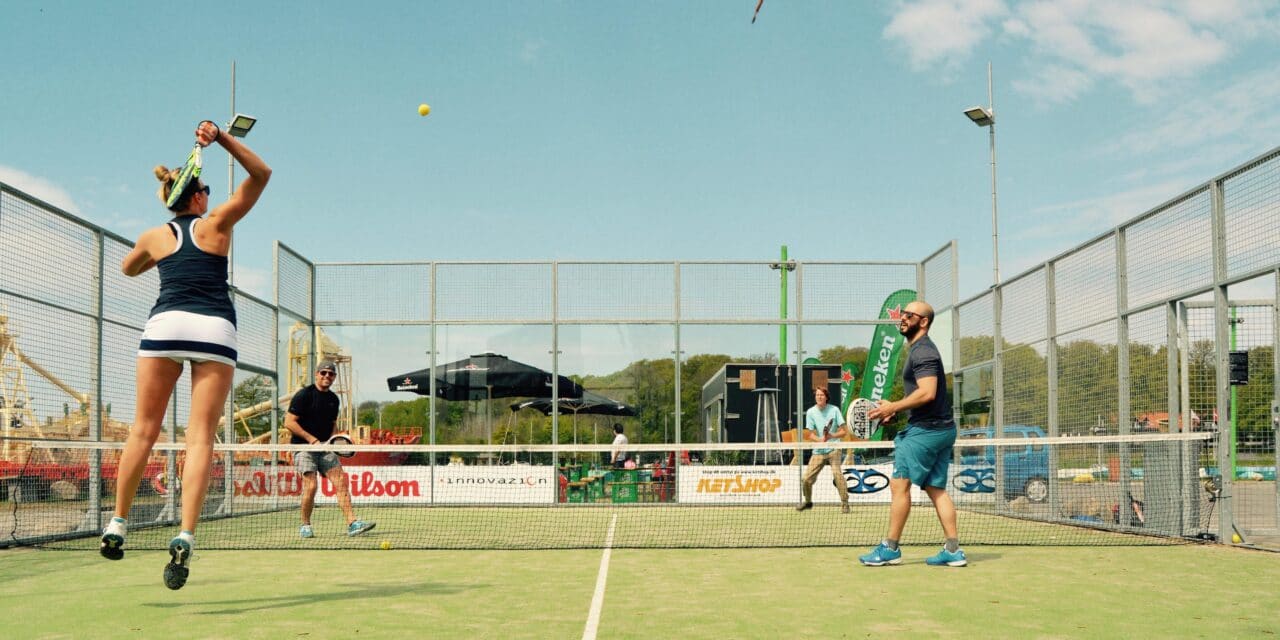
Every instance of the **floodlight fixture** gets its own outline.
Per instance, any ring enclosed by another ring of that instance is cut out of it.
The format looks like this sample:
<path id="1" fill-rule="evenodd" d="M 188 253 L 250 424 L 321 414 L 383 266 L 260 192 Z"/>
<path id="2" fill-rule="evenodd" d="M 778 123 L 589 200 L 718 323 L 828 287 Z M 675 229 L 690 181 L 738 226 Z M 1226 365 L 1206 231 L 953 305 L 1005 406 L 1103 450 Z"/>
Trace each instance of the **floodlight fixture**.
<path id="1" fill-rule="evenodd" d="M 993 125 L 995 121 L 995 117 L 993 112 L 985 107 L 976 106 L 965 110 L 965 115 L 978 126 L 985 127 Z"/>
<path id="2" fill-rule="evenodd" d="M 246 136 L 257 122 L 257 118 L 240 113 L 236 113 L 231 122 L 227 125 L 229 134 L 238 138 L 242 138 Z"/>

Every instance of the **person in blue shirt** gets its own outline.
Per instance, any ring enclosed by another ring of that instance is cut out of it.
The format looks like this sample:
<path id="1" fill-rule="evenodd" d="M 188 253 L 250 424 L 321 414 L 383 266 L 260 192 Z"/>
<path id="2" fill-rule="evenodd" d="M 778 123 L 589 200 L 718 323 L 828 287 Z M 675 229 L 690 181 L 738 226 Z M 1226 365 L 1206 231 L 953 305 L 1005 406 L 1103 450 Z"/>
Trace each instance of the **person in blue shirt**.
<path id="1" fill-rule="evenodd" d="M 144 327 L 136 363 L 136 415 L 118 465 L 115 514 L 101 536 L 100 553 L 111 561 L 123 558 L 128 515 L 185 363 L 191 362 L 189 420 L 184 433 L 185 454 L 182 476 L 181 532 L 168 543 L 170 560 L 164 571 L 164 583 L 172 590 L 185 585 L 194 543 L 194 534 L 209 486 L 215 426 L 223 415 L 235 373 L 237 354 L 235 309 L 229 294 L 227 269 L 233 226 L 250 212 L 264 190 L 272 171 L 264 161 L 233 136 L 223 134 L 212 121 L 200 122 L 194 134 L 201 147 L 218 142 L 249 174 L 228 201 L 210 209 L 210 188 L 198 179 L 191 180 L 169 210 L 175 216 L 165 224 L 145 230 L 122 262 L 122 272 L 132 278 L 155 268 L 159 271 L 159 295 Z M 166 204 L 182 170 L 156 166 L 153 174 L 162 183 L 157 195 Z"/>
<path id="2" fill-rule="evenodd" d="M 958 541 L 956 507 L 946 490 L 949 467 L 957 434 L 941 356 L 928 334 L 934 318 L 934 309 L 923 301 L 913 301 L 900 314 L 899 331 L 908 341 L 908 354 L 903 368 L 904 398 L 895 402 L 881 400 L 877 407 L 868 412 L 868 417 L 887 422 L 899 411 L 910 410 L 906 427 L 895 436 L 894 467 L 890 481 L 891 501 L 889 529 L 886 538 L 871 552 L 858 558 L 867 567 L 900 564 L 902 553 L 897 546 L 911 509 L 911 485 L 920 486 L 931 500 L 943 529 L 945 540 L 944 549 L 925 560 L 927 565 L 959 567 L 967 565 L 967 558 Z"/>
<path id="3" fill-rule="evenodd" d="M 829 404 L 828 391 L 823 387 L 816 387 L 814 391 L 815 405 L 809 408 L 805 413 L 804 437 L 807 441 L 824 442 L 841 438 L 848 434 L 843 418 L 838 408 Z M 813 451 L 803 476 L 803 500 L 797 507 L 798 512 L 812 508 L 812 489 L 817 477 L 826 466 L 830 466 L 834 483 L 839 493 L 842 513 L 850 513 L 847 485 L 842 470 L 840 453 L 831 448 L 818 448 Z"/>

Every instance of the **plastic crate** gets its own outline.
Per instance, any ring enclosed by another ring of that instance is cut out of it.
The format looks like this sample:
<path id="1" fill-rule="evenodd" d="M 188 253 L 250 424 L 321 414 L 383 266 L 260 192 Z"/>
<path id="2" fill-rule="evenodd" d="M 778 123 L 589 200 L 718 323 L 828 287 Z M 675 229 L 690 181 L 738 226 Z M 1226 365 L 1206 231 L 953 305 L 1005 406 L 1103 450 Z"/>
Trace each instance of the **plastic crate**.
<path id="1" fill-rule="evenodd" d="M 633 482 L 615 482 L 610 485 L 611 499 L 613 503 L 633 503 L 638 502 L 638 495 L 637 484 Z"/>

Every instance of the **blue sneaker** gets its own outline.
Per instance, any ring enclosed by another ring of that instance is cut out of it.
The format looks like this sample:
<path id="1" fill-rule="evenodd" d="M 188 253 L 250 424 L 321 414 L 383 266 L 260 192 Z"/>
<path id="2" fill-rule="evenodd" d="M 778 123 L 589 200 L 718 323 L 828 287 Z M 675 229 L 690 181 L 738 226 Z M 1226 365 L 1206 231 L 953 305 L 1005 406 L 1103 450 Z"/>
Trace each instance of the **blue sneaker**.
<path id="1" fill-rule="evenodd" d="M 358 536 L 371 530 L 376 526 L 376 523 L 369 521 L 357 520 L 349 524 L 347 535 L 350 537 Z"/>
<path id="2" fill-rule="evenodd" d="M 189 575 L 188 564 L 192 556 L 192 546 L 180 537 L 175 537 L 169 544 L 168 550 L 171 558 L 164 570 L 164 583 L 171 590 L 181 589 L 185 584 Z"/>
<path id="3" fill-rule="evenodd" d="M 881 543 L 869 553 L 859 557 L 859 561 L 866 566 L 896 565 L 901 563 L 902 553 L 900 549 L 894 550 Z"/>
<path id="4" fill-rule="evenodd" d="M 315 534 L 312 529 L 311 525 L 305 525 L 305 524 L 300 527 L 299 533 L 300 537 L 306 539 L 313 538 Z"/>
<path id="5" fill-rule="evenodd" d="M 940 552 L 926 559 L 926 564 L 930 566 L 939 566 L 962 567 L 967 565 L 967 559 L 963 549 L 958 549 L 954 552 L 950 552 L 944 547 Z"/>

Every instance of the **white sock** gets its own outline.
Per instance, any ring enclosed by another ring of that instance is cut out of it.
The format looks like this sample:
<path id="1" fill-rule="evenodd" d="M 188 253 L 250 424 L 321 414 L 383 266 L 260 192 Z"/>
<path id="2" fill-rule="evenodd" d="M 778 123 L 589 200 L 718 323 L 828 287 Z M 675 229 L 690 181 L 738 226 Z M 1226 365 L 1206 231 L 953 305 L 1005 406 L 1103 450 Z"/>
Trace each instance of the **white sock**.
<path id="1" fill-rule="evenodd" d="M 184 530 L 176 537 L 186 542 L 189 546 L 194 547 L 195 545 L 195 538 L 193 533 L 189 531 Z"/>
<path id="2" fill-rule="evenodd" d="M 112 518 L 105 529 L 105 533 L 109 533 L 124 536 L 127 531 L 127 523 L 126 519 L 117 516 Z"/>

